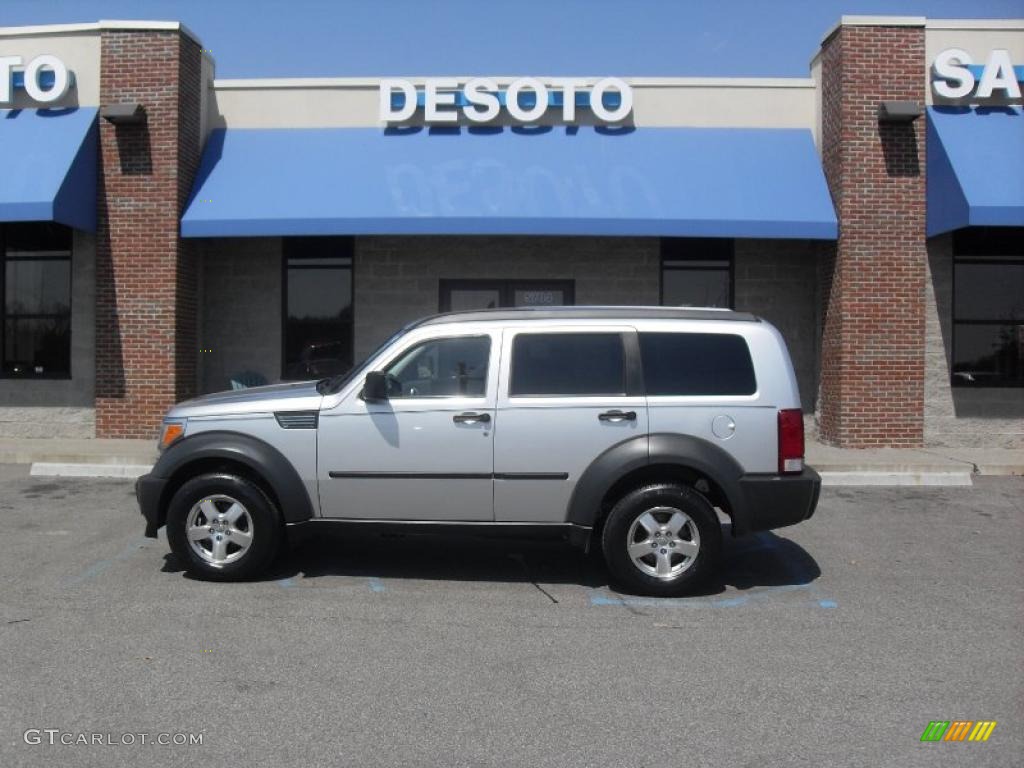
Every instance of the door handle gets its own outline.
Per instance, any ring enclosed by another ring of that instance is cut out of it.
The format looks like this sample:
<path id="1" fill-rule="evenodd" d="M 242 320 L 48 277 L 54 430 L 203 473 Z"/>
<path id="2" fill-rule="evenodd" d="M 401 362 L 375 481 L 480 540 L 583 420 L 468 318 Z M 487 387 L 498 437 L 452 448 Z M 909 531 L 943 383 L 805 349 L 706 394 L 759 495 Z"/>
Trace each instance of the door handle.
<path id="1" fill-rule="evenodd" d="M 599 414 L 597 418 L 601 421 L 610 422 L 635 421 L 637 416 L 635 411 L 610 410 Z"/>
<path id="2" fill-rule="evenodd" d="M 484 413 L 466 412 L 452 416 L 455 423 L 464 423 L 468 424 L 481 423 L 488 423 L 491 421 L 491 417 L 489 413 Z"/>

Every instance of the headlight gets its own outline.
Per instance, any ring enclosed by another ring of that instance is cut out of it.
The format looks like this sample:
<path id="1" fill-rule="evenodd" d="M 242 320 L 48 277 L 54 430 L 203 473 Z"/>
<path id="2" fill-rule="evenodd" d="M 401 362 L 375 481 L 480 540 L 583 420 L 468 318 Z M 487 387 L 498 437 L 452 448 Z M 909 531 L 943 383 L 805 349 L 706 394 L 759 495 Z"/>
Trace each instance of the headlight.
<path id="1" fill-rule="evenodd" d="M 187 420 L 181 419 L 177 420 L 164 420 L 158 446 L 159 450 L 164 450 L 177 440 L 184 436 L 187 422 Z"/>

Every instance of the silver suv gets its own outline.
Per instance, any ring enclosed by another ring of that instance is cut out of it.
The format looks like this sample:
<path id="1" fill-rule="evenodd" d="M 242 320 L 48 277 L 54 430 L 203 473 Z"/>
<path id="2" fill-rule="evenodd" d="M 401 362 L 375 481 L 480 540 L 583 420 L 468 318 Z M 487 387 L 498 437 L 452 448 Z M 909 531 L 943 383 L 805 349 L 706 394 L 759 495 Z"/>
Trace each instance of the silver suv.
<path id="1" fill-rule="evenodd" d="M 171 549 L 197 575 L 221 580 L 251 577 L 266 569 L 288 535 L 326 525 L 435 532 L 458 531 L 558 536 L 587 549 L 599 547 L 615 580 L 627 589 L 653 595 L 681 595 L 715 567 L 722 541 L 718 511 L 729 519 L 732 536 L 806 521 L 816 508 L 821 479 L 804 464 L 803 424 L 797 385 L 785 343 L 776 328 L 752 315 L 722 310 L 612 307 L 568 307 L 452 313 L 427 318 L 405 327 L 348 374 L 315 382 L 285 384 L 210 395 L 176 405 L 164 419 L 160 457 L 151 473 L 138 480 L 137 495 L 150 538 L 165 524 Z"/>

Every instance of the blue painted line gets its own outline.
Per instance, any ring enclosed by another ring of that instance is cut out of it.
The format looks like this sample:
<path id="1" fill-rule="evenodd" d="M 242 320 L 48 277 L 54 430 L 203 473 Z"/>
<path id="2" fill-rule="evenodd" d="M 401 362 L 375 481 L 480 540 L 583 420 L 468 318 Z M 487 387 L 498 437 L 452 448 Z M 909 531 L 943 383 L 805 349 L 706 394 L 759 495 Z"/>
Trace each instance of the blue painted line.
<path id="1" fill-rule="evenodd" d="M 672 608 L 727 608 L 738 607 L 761 601 L 777 593 L 804 592 L 811 590 L 810 584 L 798 584 L 763 587 L 757 591 L 732 597 L 714 598 L 699 597 L 689 598 L 666 598 L 623 596 L 610 595 L 599 590 L 593 590 L 590 594 L 590 604 L 597 607 L 612 606 L 622 606 Z M 822 608 L 837 608 L 837 603 L 832 600 L 822 599 L 812 603 Z"/>
<path id="2" fill-rule="evenodd" d="M 375 578 L 368 578 L 367 581 L 369 587 L 373 592 L 377 593 L 381 593 L 386 591 L 386 587 L 379 579 Z"/>
<path id="3" fill-rule="evenodd" d="M 284 578 L 277 581 L 277 583 L 280 587 L 289 588 L 295 586 L 295 581 L 291 578 Z"/>
<path id="4" fill-rule="evenodd" d="M 61 586 L 72 586 L 82 583 L 98 576 L 110 568 L 118 562 L 128 559 L 147 543 L 147 539 L 141 538 L 128 545 L 120 552 L 111 558 L 98 561 L 79 574 L 65 580 Z"/>

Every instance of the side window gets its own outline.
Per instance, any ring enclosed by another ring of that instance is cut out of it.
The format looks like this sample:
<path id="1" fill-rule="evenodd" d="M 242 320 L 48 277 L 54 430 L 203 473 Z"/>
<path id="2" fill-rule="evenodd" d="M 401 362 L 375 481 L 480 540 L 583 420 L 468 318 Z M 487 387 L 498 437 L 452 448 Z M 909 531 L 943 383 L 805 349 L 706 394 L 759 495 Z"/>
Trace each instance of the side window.
<path id="1" fill-rule="evenodd" d="M 746 341 L 742 336 L 730 334 L 682 333 L 639 333 L 644 378 L 647 394 L 651 396 L 666 395 L 753 395 L 757 389 L 753 365 Z"/>
<path id="2" fill-rule="evenodd" d="M 485 396 L 490 347 L 490 336 L 458 337 L 431 340 L 415 346 L 389 365 L 384 371 L 388 375 L 389 399 L 460 396 L 479 397 Z"/>
<path id="3" fill-rule="evenodd" d="M 513 341 L 510 389 L 510 396 L 557 396 L 624 395 L 626 391 L 624 356 L 622 337 L 617 333 L 563 333 L 559 334 L 518 334 Z"/>

